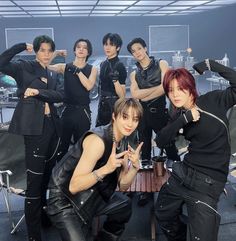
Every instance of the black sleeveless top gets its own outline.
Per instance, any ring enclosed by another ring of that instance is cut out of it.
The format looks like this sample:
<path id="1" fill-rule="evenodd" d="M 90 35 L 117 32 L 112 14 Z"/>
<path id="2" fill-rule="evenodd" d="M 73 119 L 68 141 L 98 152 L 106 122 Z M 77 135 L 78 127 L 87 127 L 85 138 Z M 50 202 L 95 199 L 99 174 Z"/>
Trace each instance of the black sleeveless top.
<path id="1" fill-rule="evenodd" d="M 72 195 L 69 191 L 69 183 L 75 168 L 79 160 L 83 150 L 82 145 L 84 138 L 88 135 L 93 133 L 101 137 L 104 142 L 105 146 L 105 150 L 103 156 L 99 159 L 94 168 L 95 170 L 106 164 L 108 160 L 111 153 L 113 141 L 112 134 L 112 127 L 110 123 L 109 125 L 105 126 L 95 127 L 92 131 L 88 131 L 69 151 L 54 168 L 52 172 L 52 178 L 51 178 L 53 182 L 52 186 L 56 187 L 61 190 L 64 194 L 72 200 L 76 199 L 76 196 L 81 194 L 79 193 Z M 104 177 L 103 182 L 97 182 L 92 188 L 97 189 L 106 202 L 114 192 L 117 186 L 118 179 L 120 172 L 120 167 L 113 172 Z"/>
<path id="2" fill-rule="evenodd" d="M 136 62 L 137 68 L 135 76 L 135 79 L 140 89 L 145 89 L 157 86 L 161 84 L 161 69 L 159 63 L 159 61 L 154 59 L 154 57 L 150 57 L 151 61 L 148 67 L 144 70 L 138 61 L 137 64 Z M 161 96 L 156 98 L 155 99 L 144 102 L 141 101 L 141 103 L 145 103 L 145 106 L 151 107 L 160 108 L 160 110 L 164 110 L 166 105 L 165 94 Z"/>
<path id="3" fill-rule="evenodd" d="M 77 75 L 73 74 L 73 71 L 69 71 L 73 68 L 73 63 L 68 63 L 65 68 L 64 79 L 65 104 L 66 103 L 67 104 L 84 106 L 85 105 L 89 105 L 90 101 L 89 95 L 89 91 L 84 87 L 80 81 L 79 77 Z M 87 63 L 81 70 L 86 77 L 89 78 L 93 66 Z"/>

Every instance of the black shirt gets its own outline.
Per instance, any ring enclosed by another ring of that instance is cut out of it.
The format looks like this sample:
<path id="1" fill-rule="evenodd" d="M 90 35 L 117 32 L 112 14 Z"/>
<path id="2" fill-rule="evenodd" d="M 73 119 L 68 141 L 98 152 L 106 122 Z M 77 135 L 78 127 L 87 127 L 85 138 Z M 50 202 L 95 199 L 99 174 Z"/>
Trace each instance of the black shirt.
<path id="1" fill-rule="evenodd" d="M 84 87 L 79 78 L 76 74 L 73 74 L 73 72 L 69 71 L 70 68 L 73 63 L 68 63 L 70 64 L 66 64 L 66 66 L 64 76 L 64 85 L 65 99 L 65 103 L 73 105 L 79 105 L 83 106 L 85 105 L 89 105 L 90 101 L 89 95 L 89 91 Z M 86 64 L 81 70 L 88 79 L 90 75 L 92 70 L 92 65 L 88 64 Z"/>
<path id="2" fill-rule="evenodd" d="M 115 91 L 114 83 L 112 82 L 112 78 L 110 77 L 110 73 L 115 70 L 117 70 L 119 73 L 119 78 L 118 80 L 121 85 L 125 85 L 126 77 L 127 79 L 127 74 L 126 69 L 123 63 L 119 61 L 119 59 L 117 55 L 116 57 L 115 57 L 111 59 L 107 59 L 103 62 L 101 63 L 100 68 L 100 80 L 99 84 L 101 88 L 101 95 L 105 95 L 108 93 L 111 95 L 115 96 L 117 95 Z M 106 94 L 103 94 L 103 92 L 106 92 Z"/>

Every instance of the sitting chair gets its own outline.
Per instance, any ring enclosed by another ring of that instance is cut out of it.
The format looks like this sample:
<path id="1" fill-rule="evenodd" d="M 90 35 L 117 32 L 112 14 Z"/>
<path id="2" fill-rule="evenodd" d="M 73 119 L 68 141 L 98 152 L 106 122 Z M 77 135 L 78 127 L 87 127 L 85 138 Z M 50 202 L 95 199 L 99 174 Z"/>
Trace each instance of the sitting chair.
<path id="1" fill-rule="evenodd" d="M 15 233 L 17 229 L 20 224 L 24 219 L 24 214 L 16 224 L 13 219 L 12 212 L 12 194 L 18 195 L 24 197 L 25 193 L 26 179 L 24 157 L 24 146 L 23 137 L 21 136 L 10 134 L 7 132 L 7 128 L 2 128 L 0 131 L 0 192 L 2 192 L 4 201 L 6 206 L 6 210 L 8 214 L 11 227 L 11 234 Z"/>

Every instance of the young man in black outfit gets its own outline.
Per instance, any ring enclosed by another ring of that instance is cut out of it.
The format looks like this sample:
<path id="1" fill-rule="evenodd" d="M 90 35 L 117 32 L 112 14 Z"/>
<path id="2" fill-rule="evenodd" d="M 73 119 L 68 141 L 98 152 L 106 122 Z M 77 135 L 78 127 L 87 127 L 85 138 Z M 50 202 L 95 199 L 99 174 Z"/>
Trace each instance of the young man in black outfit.
<path id="1" fill-rule="evenodd" d="M 21 43 L 15 45 L 3 52 L 0 56 L 0 71 L 11 76 L 15 79 L 18 88 L 17 92 L 19 99 L 10 124 L 9 132 L 22 135 L 24 136 L 25 152 L 25 158 L 27 177 L 27 186 L 25 202 L 25 216 L 29 241 L 41 241 L 40 223 L 43 212 L 43 208 L 46 204 L 46 191 L 52 168 L 55 162 L 55 157 L 57 153 L 56 148 L 59 142 L 58 139 L 59 133 L 57 112 L 54 103 L 63 101 L 63 93 L 56 73 L 47 69 L 50 60 L 55 49 L 55 45 L 52 39 L 47 36 L 43 35 L 35 38 L 33 44 Z M 31 53 L 34 49 L 37 58 L 33 61 L 26 61 L 22 60 L 15 62 L 11 62 L 12 58 L 17 54 L 25 50 Z"/>
<path id="2" fill-rule="evenodd" d="M 59 63 L 54 65 L 50 65 L 49 68 L 55 71 L 64 75 L 64 86 L 65 98 L 64 102 L 66 107 L 62 114 L 62 131 L 61 146 L 62 156 L 67 152 L 71 142 L 73 136 L 73 142 L 76 143 L 84 133 L 90 129 L 91 123 L 90 97 L 89 96 L 90 91 L 93 87 L 96 81 L 97 69 L 91 65 L 87 63 L 88 59 L 92 53 L 92 46 L 91 42 L 87 39 L 80 38 L 74 42 L 73 50 L 75 55 L 74 61 L 70 63 Z M 66 55 L 66 50 L 55 50 L 53 57 Z"/>
<path id="3" fill-rule="evenodd" d="M 126 68 L 119 60 L 118 56 L 122 45 L 122 40 L 120 36 L 116 33 L 108 33 L 103 37 L 103 41 L 104 52 L 107 57 L 105 61 L 101 63 L 100 68 L 99 84 L 100 96 L 98 107 L 98 113 L 96 122 L 96 126 L 107 125 L 111 120 L 113 109 L 114 104 L 118 98 L 122 98 L 125 97 L 125 83 L 127 76 Z"/>
<path id="4" fill-rule="evenodd" d="M 168 109 L 166 107 L 166 100 L 163 89 L 162 84 L 162 80 L 164 75 L 168 68 L 168 63 L 163 60 L 155 60 L 154 57 L 149 57 L 145 41 L 141 38 L 135 38 L 127 45 L 127 49 L 133 56 L 137 61 L 137 70 L 131 73 L 130 77 L 131 81 L 131 86 L 130 88 L 132 97 L 140 100 L 144 111 L 143 116 L 140 122 L 139 129 L 139 133 L 140 141 L 144 142 L 142 149 L 142 163 L 149 164 L 151 159 L 152 138 L 152 134 L 153 130 L 158 136 L 159 131 L 166 125 L 169 119 Z M 174 161 L 179 161 L 180 159 L 177 153 L 177 149 L 173 140 L 172 142 L 167 144 L 163 149 L 165 150 L 168 159 Z M 140 200 L 140 205 L 145 204 L 147 200 L 145 194 Z"/>

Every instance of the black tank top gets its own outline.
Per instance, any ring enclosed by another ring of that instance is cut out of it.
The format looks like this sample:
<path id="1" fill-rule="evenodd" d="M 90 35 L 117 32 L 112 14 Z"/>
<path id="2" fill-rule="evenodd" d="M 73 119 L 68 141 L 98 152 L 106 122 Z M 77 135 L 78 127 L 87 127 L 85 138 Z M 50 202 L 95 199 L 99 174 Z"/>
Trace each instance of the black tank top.
<path id="1" fill-rule="evenodd" d="M 64 83 L 65 99 L 65 103 L 67 104 L 84 106 L 85 105 L 89 105 L 90 101 L 89 95 L 89 91 L 84 87 L 80 81 L 79 77 L 69 70 L 73 65 L 73 63 L 68 63 L 70 64 L 66 64 L 66 66 L 64 76 Z M 92 65 L 88 64 L 86 64 L 84 68 L 80 69 L 88 79 L 90 75 L 92 70 Z"/>

